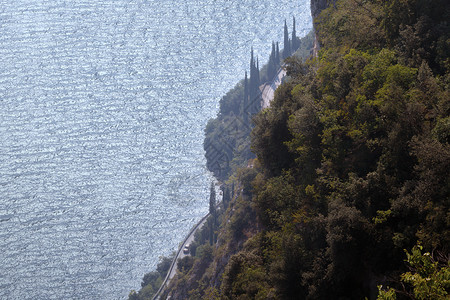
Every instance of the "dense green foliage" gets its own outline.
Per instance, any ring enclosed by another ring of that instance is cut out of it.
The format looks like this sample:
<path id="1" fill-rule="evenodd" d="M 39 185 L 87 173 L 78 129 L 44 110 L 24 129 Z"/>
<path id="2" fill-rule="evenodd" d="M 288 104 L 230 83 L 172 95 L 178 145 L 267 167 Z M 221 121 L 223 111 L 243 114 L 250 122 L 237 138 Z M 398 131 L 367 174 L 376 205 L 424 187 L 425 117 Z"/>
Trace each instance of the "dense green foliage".
<path id="1" fill-rule="evenodd" d="M 342 0 L 323 12 L 317 25 L 323 47 L 318 58 L 305 64 L 295 60 L 289 62 L 288 70 L 291 80 L 279 88 L 271 107 L 257 116 L 252 134 L 252 148 L 261 166 L 253 183 L 253 203 L 263 230 L 253 238 L 257 246 L 243 251 L 247 253 L 258 253 L 261 268 L 265 271 L 265 286 L 275 289 L 276 298 L 289 299 L 314 298 L 327 299 L 343 297 L 359 299 L 376 296 L 375 283 L 384 283 L 403 270 L 402 249 L 411 249 L 419 239 L 426 249 L 437 249 L 445 253 L 450 242 L 449 181 L 450 154 L 449 141 L 449 98 L 448 53 L 449 49 L 448 4 L 438 1 L 368 1 Z M 406 21 L 393 26 L 390 19 L 396 19 L 398 9 Z M 244 275 L 236 274 L 234 284 L 245 286 Z M 250 294 L 238 289 L 230 299 Z"/>
<path id="2" fill-rule="evenodd" d="M 393 300 L 397 299 L 397 293 L 404 293 L 413 298 L 421 300 L 429 300 L 448 299 L 450 288 L 450 266 L 448 258 L 439 253 L 438 255 L 438 259 L 436 259 L 428 252 L 422 254 L 423 247 L 419 245 L 414 247 L 410 253 L 406 252 L 407 256 L 407 260 L 406 260 L 410 267 L 410 271 L 401 275 L 401 282 L 413 285 L 413 294 L 405 290 L 397 291 L 391 288 L 385 291 L 382 286 L 378 286 L 379 290 L 378 300 Z"/>
<path id="3" fill-rule="evenodd" d="M 450 5 L 448 1 L 402 0 L 338 0 L 322 12 L 315 22 L 321 49 L 317 58 L 304 62 L 294 56 L 285 60 L 289 80 L 278 88 L 270 107 L 254 116 L 251 137 L 251 150 L 257 158 L 249 161 L 245 131 L 231 127 L 233 116 L 221 110 L 218 118 L 208 124 L 207 139 L 219 135 L 227 141 L 216 148 L 228 151 L 235 164 L 222 173 L 220 179 L 224 181 L 223 191 L 228 190 L 226 213 L 220 215 L 216 241 L 212 246 L 206 242 L 192 267 L 171 283 L 169 292 L 173 299 L 358 299 L 444 299 L 449 295 L 450 195 L 450 77 L 449 73 L 450 61 Z M 239 100 L 224 97 L 222 106 L 240 107 Z M 404 249 L 410 249 L 404 263 Z M 378 286 L 389 286 L 388 291 Z"/>

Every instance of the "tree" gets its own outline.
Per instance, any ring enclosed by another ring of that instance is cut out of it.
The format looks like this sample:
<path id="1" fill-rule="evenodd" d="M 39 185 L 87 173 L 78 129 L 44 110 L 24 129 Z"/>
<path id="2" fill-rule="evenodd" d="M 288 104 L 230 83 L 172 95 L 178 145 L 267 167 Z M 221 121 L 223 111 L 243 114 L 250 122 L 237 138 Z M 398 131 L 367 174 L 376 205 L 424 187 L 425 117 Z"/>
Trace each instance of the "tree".
<path id="1" fill-rule="evenodd" d="M 214 239 L 214 232 L 216 228 L 217 221 L 216 202 L 216 196 L 215 187 L 213 182 L 211 182 L 210 192 L 209 209 L 210 217 L 208 221 L 209 228 L 210 230 L 209 235 L 210 243 L 212 246 Z"/>
<path id="2" fill-rule="evenodd" d="M 284 42 L 283 59 L 284 59 L 290 56 L 291 55 L 291 51 L 289 35 L 286 21 L 285 19 L 284 30 Z"/>
<path id="3" fill-rule="evenodd" d="M 256 78 L 257 88 L 259 88 L 260 83 L 260 79 L 259 64 L 259 57 L 257 57 L 256 70 Z"/>
<path id="4" fill-rule="evenodd" d="M 161 275 L 159 272 L 155 271 L 147 273 L 146 273 L 143 278 L 141 283 L 141 287 L 144 287 L 157 281 L 158 279 Z"/>
<path id="5" fill-rule="evenodd" d="M 293 17 L 293 23 L 292 40 L 292 47 L 291 52 L 293 53 L 298 49 L 300 45 L 299 44 L 299 40 L 296 35 L 296 26 L 295 17 Z"/>
<path id="6" fill-rule="evenodd" d="M 270 55 L 269 60 L 267 67 L 267 76 L 268 80 L 270 80 L 275 76 L 276 72 L 275 52 L 275 44 L 276 43 L 272 42 L 272 50 Z"/>
<path id="7" fill-rule="evenodd" d="M 181 259 L 178 260 L 178 262 L 177 267 L 180 272 L 185 273 L 189 272 L 189 270 L 193 267 L 194 263 L 194 258 L 191 256 L 186 256 Z"/>
<path id="8" fill-rule="evenodd" d="M 259 89 L 260 81 L 259 66 L 259 62 L 258 57 L 255 62 L 253 48 L 252 46 L 251 51 L 250 67 L 249 100 L 249 106 L 248 104 L 250 114 L 256 114 L 260 109 L 260 96 Z"/>
<path id="9" fill-rule="evenodd" d="M 253 104 L 254 99 L 255 95 L 256 77 L 256 67 L 254 57 L 253 46 L 251 49 L 250 69 L 250 78 L 249 83 L 250 81 L 249 88 L 249 113 L 252 114 L 254 113 Z"/>
<path id="10" fill-rule="evenodd" d="M 217 215 L 216 214 L 216 195 L 214 182 L 211 182 L 210 191 L 209 208 L 209 213 L 213 216 Z"/>
<path id="11" fill-rule="evenodd" d="M 139 298 L 138 293 L 134 290 L 132 290 L 129 294 L 128 300 L 139 300 Z"/>
<path id="12" fill-rule="evenodd" d="M 171 253 L 173 254 L 169 257 L 160 257 L 160 261 L 157 265 L 157 270 L 161 276 L 162 277 L 164 278 L 166 276 L 169 269 L 172 263 L 175 253 Z"/>
<path id="13" fill-rule="evenodd" d="M 423 247 L 419 245 L 413 247 L 411 253 L 405 250 L 407 257 L 406 261 L 410 266 L 410 271 L 402 274 L 401 277 L 401 282 L 412 285 L 413 289 L 412 293 L 408 291 L 397 291 L 391 288 L 384 291 L 382 285 L 378 287 L 379 291 L 378 300 L 396 300 L 396 292 L 401 293 L 409 298 L 422 300 L 429 299 L 443 300 L 448 299 L 450 287 L 450 268 L 448 260 L 445 261 L 441 264 L 435 260 L 429 252 L 424 253 L 422 254 Z"/>
<path id="14" fill-rule="evenodd" d="M 278 67 L 280 64 L 280 59 L 279 42 L 277 42 L 276 45 L 275 58 L 275 62 Z"/>
<path id="15" fill-rule="evenodd" d="M 223 198 L 222 200 L 225 211 L 226 210 L 228 206 L 230 201 L 231 201 L 230 190 L 228 186 L 224 186 L 226 187 L 223 190 Z"/>
<path id="16" fill-rule="evenodd" d="M 248 124 L 248 112 L 249 94 L 249 84 L 247 75 L 247 71 L 245 71 L 244 88 L 244 94 L 243 107 L 242 111 L 244 122 L 247 126 Z"/>

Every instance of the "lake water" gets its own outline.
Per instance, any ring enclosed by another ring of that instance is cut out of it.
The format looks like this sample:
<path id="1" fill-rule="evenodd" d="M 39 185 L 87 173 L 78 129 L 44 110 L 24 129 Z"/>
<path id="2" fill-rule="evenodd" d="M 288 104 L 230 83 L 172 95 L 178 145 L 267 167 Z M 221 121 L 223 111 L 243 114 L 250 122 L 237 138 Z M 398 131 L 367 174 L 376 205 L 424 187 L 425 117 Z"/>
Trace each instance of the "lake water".
<path id="1" fill-rule="evenodd" d="M 208 211 L 209 186 L 212 178 L 206 169 L 203 147 L 203 131 L 208 119 L 216 115 L 220 97 L 242 77 L 249 63 L 250 46 L 264 62 L 270 53 L 272 40 L 282 41 L 284 18 L 292 25 L 292 15 L 296 16 L 298 36 L 304 36 L 311 28 L 309 1 L 227 0 L 182 1 L 168 0 L 151 1 L 127 0 L 0 0 L 0 299 L 126 299 L 130 290 L 139 288 L 143 274 L 154 269 L 160 255 L 170 255 L 192 226 Z"/>

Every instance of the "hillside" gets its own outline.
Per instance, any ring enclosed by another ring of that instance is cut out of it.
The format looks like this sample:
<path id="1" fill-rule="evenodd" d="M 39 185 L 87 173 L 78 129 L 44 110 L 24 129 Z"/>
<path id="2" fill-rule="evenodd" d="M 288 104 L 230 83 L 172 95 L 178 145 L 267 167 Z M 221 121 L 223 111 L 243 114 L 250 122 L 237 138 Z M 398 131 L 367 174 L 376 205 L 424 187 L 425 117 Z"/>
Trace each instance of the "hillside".
<path id="1" fill-rule="evenodd" d="M 278 88 L 270 107 L 253 116 L 249 143 L 247 132 L 236 125 L 238 136 L 238 143 L 226 142 L 221 145 L 215 144 L 215 149 L 226 149 L 228 163 L 225 170 L 212 169 L 222 182 L 223 202 L 219 211 L 212 205 L 213 218 L 200 234 L 191 256 L 182 261 L 177 279 L 172 281 L 165 294 L 173 299 L 365 299 L 447 299 L 450 288 L 449 252 L 450 238 L 450 127 L 449 58 L 450 44 L 449 29 L 450 9 L 448 1 L 404 0 L 400 1 L 360 0 L 339 0 L 327 7 L 327 1 L 312 1 L 316 35 L 317 57 L 304 61 L 294 55 L 285 60 L 288 80 Z M 206 134 L 211 132 L 213 124 L 229 118 L 222 111 L 231 97 L 223 97 L 218 118 L 207 125 Z M 232 103 L 238 113 L 240 103 Z"/>

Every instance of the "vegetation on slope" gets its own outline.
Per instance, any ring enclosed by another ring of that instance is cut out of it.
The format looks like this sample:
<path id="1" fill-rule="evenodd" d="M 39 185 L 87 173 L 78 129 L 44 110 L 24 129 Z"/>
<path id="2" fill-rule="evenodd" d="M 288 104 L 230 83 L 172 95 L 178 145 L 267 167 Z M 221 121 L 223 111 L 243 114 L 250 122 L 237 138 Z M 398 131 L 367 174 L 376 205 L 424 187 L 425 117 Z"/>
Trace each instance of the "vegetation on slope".
<path id="1" fill-rule="evenodd" d="M 447 299 L 450 291 L 449 251 L 450 239 L 450 95 L 449 91 L 450 9 L 448 1 L 404 0 L 338 0 L 335 4 L 324 10 L 316 20 L 316 28 L 322 49 L 317 58 L 304 62 L 294 58 L 287 59 L 288 81 L 278 88 L 270 108 L 262 111 L 253 118 L 254 127 L 251 134 L 251 149 L 257 159 L 227 171 L 223 186 L 230 191 L 231 198 L 217 234 L 217 239 L 195 264 L 203 266 L 184 269 L 178 281 L 173 281 L 167 293 L 174 299 L 335 299 Z M 234 144 L 231 154 L 241 153 Z"/>
<path id="2" fill-rule="evenodd" d="M 157 265 L 156 271 L 148 272 L 143 278 L 141 284 L 141 289 L 138 294 L 136 291 L 131 291 L 129 295 L 129 300 L 152 299 L 153 295 L 157 292 L 167 274 L 167 273 L 170 268 L 173 259 L 175 255 L 173 252 L 173 255 L 169 257 L 160 257 L 160 261 Z"/>
<path id="3" fill-rule="evenodd" d="M 268 63 L 260 69 L 258 59 L 251 53 L 249 79 L 246 73 L 244 78 L 220 100 L 220 108 L 217 118 L 210 120 L 206 126 L 204 146 L 209 170 L 220 180 L 226 180 L 241 166 L 247 166 L 247 161 L 255 157 L 250 148 L 251 117 L 260 110 L 260 94 L 259 87 L 261 83 L 270 81 L 276 75 L 281 63 L 282 55 L 288 56 L 292 54 L 300 58 L 308 57 L 313 43 L 313 31 L 300 40 L 296 35 L 294 18 L 294 30 L 290 36 L 285 21 L 285 39 L 289 45 L 289 50 L 279 50 L 279 44 L 274 42 Z M 230 179 L 229 184 L 221 185 L 222 199 L 219 207 L 215 206 L 216 198 L 214 186 L 212 184 L 209 202 L 210 208 L 210 216 L 204 226 L 196 233 L 194 242 L 189 246 L 190 254 L 178 262 L 178 274 L 172 282 L 169 290 L 175 286 L 181 298 L 185 298 L 188 293 L 192 299 L 200 299 L 203 294 L 206 284 L 201 282 L 202 277 L 207 269 L 211 270 L 211 264 L 213 260 L 213 245 L 217 244 L 219 231 L 232 198 L 236 196 L 235 190 L 239 190 Z M 139 292 L 133 291 L 129 294 L 129 300 L 148 300 L 154 297 L 165 277 L 172 258 L 161 257 L 156 271 L 145 274 Z M 232 226 L 240 228 L 243 216 L 233 219 Z M 252 218 L 248 218 L 248 225 L 252 225 L 250 220 L 256 215 L 252 214 Z M 165 299 L 167 295 L 167 291 L 160 298 Z"/>
<path id="4" fill-rule="evenodd" d="M 264 66 L 260 70 L 258 60 L 254 58 L 253 49 L 251 53 L 249 78 L 246 72 L 244 80 L 242 80 L 220 100 L 220 109 L 217 118 L 210 120 L 206 126 L 205 133 L 204 148 L 206 152 L 207 164 L 208 169 L 213 172 L 216 178 L 223 182 L 239 167 L 246 166 L 247 161 L 255 157 L 250 148 L 250 132 L 254 125 L 251 121 L 252 116 L 259 112 L 261 108 L 261 92 L 259 88 L 262 83 L 269 82 L 277 75 L 277 70 L 280 68 L 283 56 L 294 54 L 298 57 L 304 58 L 308 56 L 313 42 L 313 32 L 301 39 L 293 35 L 291 40 L 286 23 L 284 31 L 286 41 L 289 46 L 289 50 L 282 49 L 280 52 L 278 43 L 272 43 L 272 51 L 268 63 Z"/>
<path id="5" fill-rule="evenodd" d="M 404 249 L 411 249 L 418 241 L 435 256 L 436 263 L 448 268 L 448 248 L 450 240 L 449 181 L 450 154 L 449 141 L 449 27 L 449 4 L 443 1 L 370 1 L 342 0 L 322 12 L 316 24 L 323 48 L 318 58 L 305 64 L 292 60 L 288 68 L 291 81 L 279 88 L 271 108 L 256 116 L 252 139 L 252 147 L 260 166 L 253 182 L 252 204 L 257 214 L 261 230 L 252 239 L 255 246 L 240 252 L 256 254 L 261 264 L 251 264 L 239 273 L 225 273 L 233 292 L 227 298 L 252 297 L 291 299 L 314 298 L 323 299 L 376 297 L 378 283 L 388 284 L 400 291 L 399 297 L 410 297 L 412 288 L 398 282 L 400 273 L 407 271 L 403 263 Z M 272 288 L 274 294 L 268 294 L 264 289 L 244 290 L 250 280 L 263 285 L 260 278 L 264 278 L 265 286 Z M 264 272 L 254 277 L 248 277 L 255 269 Z M 447 276 L 444 290 L 448 293 L 450 286 Z"/>

